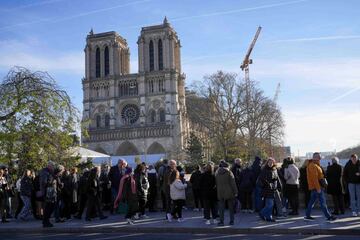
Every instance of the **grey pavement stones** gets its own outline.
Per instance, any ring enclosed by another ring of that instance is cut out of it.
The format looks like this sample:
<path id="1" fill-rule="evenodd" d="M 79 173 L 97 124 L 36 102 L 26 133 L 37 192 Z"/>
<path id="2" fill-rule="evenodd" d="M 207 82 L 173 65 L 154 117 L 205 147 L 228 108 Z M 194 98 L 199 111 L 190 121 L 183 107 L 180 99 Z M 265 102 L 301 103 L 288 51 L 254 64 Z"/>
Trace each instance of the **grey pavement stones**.
<path id="1" fill-rule="evenodd" d="M 74 219 L 69 220 L 64 223 L 54 223 L 54 227 L 45 229 L 42 226 L 41 221 L 36 220 L 32 220 L 25 222 L 18 220 L 13 220 L 9 223 L 3 224 L 0 223 L 0 234 L 5 232 L 24 233 L 36 233 L 40 232 L 59 233 L 94 233 L 125 232 L 160 233 L 203 233 L 226 234 L 324 234 L 349 235 L 360 235 L 360 217 L 350 217 L 350 213 L 339 217 L 336 221 L 329 223 L 319 210 L 314 210 L 312 216 L 315 217 L 315 221 L 309 222 L 304 221 L 304 212 L 298 216 L 290 216 L 284 219 L 280 219 L 275 222 L 264 222 L 259 218 L 257 214 L 239 213 L 235 215 L 235 225 L 231 226 L 227 225 L 229 221 L 227 213 L 225 215 L 225 226 L 219 227 L 216 225 L 206 225 L 201 212 L 195 212 L 188 210 L 183 212 L 185 221 L 180 223 L 176 221 L 170 223 L 165 220 L 165 216 L 164 212 L 148 213 L 149 219 L 137 220 L 135 225 L 131 226 L 126 224 L 125 220 L 123 215 L 110 215 L 108 219 L 103 220 L 95 219 L 90 222 Z"/>

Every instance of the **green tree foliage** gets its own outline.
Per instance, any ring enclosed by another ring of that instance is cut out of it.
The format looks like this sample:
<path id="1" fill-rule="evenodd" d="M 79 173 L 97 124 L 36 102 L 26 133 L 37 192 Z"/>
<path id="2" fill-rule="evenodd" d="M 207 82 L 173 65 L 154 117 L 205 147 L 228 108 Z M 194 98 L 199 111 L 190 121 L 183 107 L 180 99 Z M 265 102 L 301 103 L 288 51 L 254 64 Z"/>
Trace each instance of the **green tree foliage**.
<path id="1" fill-rule="evenodd" d="M 48 160 L 52 160 L 70 167 L 76 164 L 73 157 L 70 157 L 67 153 L 69 147 L 73 145 L 74 139 L 71 134 L 75 131 L 76 124 L 79 122 L 78 111 L 74 106 L 68 94 L 58 86 L 53 78 L 45 72 L 33 72 L 25 68 L 19 67 L 11 69 L 0 85 L 0 159 L 5 162 L 11 165 L 12 161 L 18 159 L 20 171 L 26 168 L 38 169 L 44 166 Z"/>
<path id="2" fill-rule="evenodd" d="M 200 140 L 195 134 L 194 132 L 190 132 L 190 135 L 188 140 L 188 144 L 186 150 L 187 153 L 190 158 L 191 163 L 197 165 L 202 163 L 203 161 L 204 156 L 203 153 L 203 148 L 202 144 Z"/>

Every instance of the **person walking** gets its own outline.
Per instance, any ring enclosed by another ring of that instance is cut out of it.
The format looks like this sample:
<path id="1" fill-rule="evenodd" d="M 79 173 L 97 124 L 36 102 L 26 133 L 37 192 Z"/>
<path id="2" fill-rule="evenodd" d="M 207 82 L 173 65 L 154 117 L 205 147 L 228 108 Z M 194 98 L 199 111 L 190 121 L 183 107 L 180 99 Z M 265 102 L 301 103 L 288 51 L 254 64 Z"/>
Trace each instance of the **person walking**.
<path id="1" fill-rule="evenodd" d="M 266 163 L 266 164 L 262 170 L 260 175 L 259 178 L 259 184 L 262 188 L 262 195 L 265 201 L 265 206 L 259 213 L 260 216 L 264 221 L 273 222 L 277 221 L 273 218 L 272 214 L 274 205 L 275 194 L 277 194 L 277 191 L 281 190 L 281 183 L 276 166 L 276 162 L 274 158 L 269 158 Z"/>
<path id="2" fill-rule="evenodd" d="M 174 205 L 172 212 L 172 216 L 177 216 L 178 223 L 179 222 L 183 222 L 182 211 L 183 206 L 185 205 L 185 201 L 186 197 L 185 190 L 187 188 L 187 184 L 183 181 L 180 179 L 180 175 L 179 171 L 175 170 L 173 171 L 172 171 L 169 179 L 170 187 L 170 195 Z"/>
<path id="3" fill-rule="evenodd" d="M 165 171 L 163 175 L 163 180 L 162 191 L 164 192 L 166 199 L 166 218 L 170 223 L 172 220 L 172 202 L 170 192 L 170 177 L 173 171 L 177 171 L 177 165 L 175 160 L 171 160 L 169 161 L 169 165 L 165 170 Z"/>
<path id="4" fill-rule="evenodd" d="M 216 179 L 214 173 L 214 168 L 213 164 L 208 163 L 210 164 L 205 165 L 203 174 L 201 175 L 200 184 L 201 196 L 203 200 L 204 208 L 204 217 L 206 220 L 206 224 L 209 225 L 211 224 L 211 217 L 213 221 L 213 224 L 217 224 L 218 211 L 217 208 L 217 200 Z"/>
<path id="5" fill-rule="evenodd" d="M 334 208 L 334 212 L 333 210 L 332 214 L 337 215 L 346 213 L 345 212 L 344 203 L 344 199 L 342 181 L 342 175 L 343 169 L 341 165 L 339 163 L 339 158 L 333 156 L 332 161 L 332 165 L 328 166 L 327 169 L 326 174 L 326 178 L 328 182 L 327 193 L 331 195 L 333 200 Z"/>
<path id="6" fill-rule="evenodd" d="M 352 212 L 352 216 L 357 217 L 355 216 L 360 216 L 360 160 L 359 160 L 357 155 L 356 154 L 352 154 L 350 159 L 346 164 L 344 168 L 344 171 L 343 176 L 345 181 L 348 185 L 348 189 L 350 196 L 350 207 Z"/>
<path id="7" fill-rule="evenodd" d="M 119 186 L 118 194 L 114 202 L 114 209 L 117 209 L 120 202 L 124 204 L 126 204 L 127 208 L 125 218 L 128 224 L 132 225 L 135 223 L 133 219 L 135 215 L 138 210 L 138 203 L 136 186 L 136 182 L 132 172 L 132 167 L 127 167 L 124 175 L 121 179 Z"/>
<path id="8" fill-rule="evenodd" d="M 83 171 L 83 173 L 79 180 L 79 200 L 78 211 L 76 215 L 74 217 L 78 219 L 82 219 L 82 215 L 86 206 L 88 197 L 87 196 L 87 183 L 90 173 L 89 169 L 85 168 Z"/>
<path id="9" fill-rule="evenodd" d="M 219 227 L 224 225 L 224 217 L 225 205 L 226 203 L 229 209 L 230 220 L 229 225 L 234 225 L 234 206 L 235 200 L 238 194 L 238 191 L 233 173 L 229 169 L 229 165 L 223 159 L 220 163 L 219 168 L 215 174 L 217 190 L 217 195 L 219 202 L 219 208 L 220 222 L 218 223 Z"/>
<path id="10" fill-rule="evenodd" d="M 294 161 L 290 156 L 287 161 L 288 165 L 284 170 L 284 177 L 286 185 L 285 190 L 285 195 L 288 200 L 289 200 L 290 206 L 292 210 L 289 214 L 290 215 L 297 215 L 300 213 L 298 212 L 299 206 L 299 182 L 300 172 L 296 165 Z"/>
<path id="11" fill-rule="evenodd" d="M 257 184 L 258 182 L 257 180 L 261 172 L 262 165 L 261 162 L 262 162 L 260 157 L 256 156 L 254 161 L 251 166 L 251 170 L 253 171 L 254 175 L 255 182 L 254 195 L 253 199 L 254 198 L 253 202 L 255 212 L 259 212 L 263 207 L 263 203 L 261 193 L 261 187 Z"/>
<path id="12" fill-rule="evenodd" d="M 321 209 L 328 221 L 333 221 L 337 219 L 330 214 L 328 209 L 326 203 L 324 188 L 325 188 L 324 175 L 322 170 L 320 166 L 320 161 L 321 157 L 320 153 L 316 152 L 313 155 L 311 162 L 310 160 L 307 169 L 307 174 L 308 188 L 311 192 L 310 200 L 307 207 L 306 211 L 306 215 L 304 218 L 305 221 L 311 221 L 315 220 L 311 215 L 311 211 L 317 200 L 319 200 Z"/>
<path id="13" fill-rule="evenodd" d="M 21 180 L 20 187 L 20 196 L 22 200 L 23 204 L 23 207 L 20 213 L 19 214 L 19 218 L 24 221 L 29 220 L 30 216 L 32 215 L 31 210 L 32 209 L 31 202 L 31 197 L 33 189 L 33 185 L 31 177 L 31 172 L 29 169 L 25 170 L 25 171 Z"/>
<path id="14" fill-rule="evenodd" d="M 303 164 L 299 170 L 300 172 L 300 179 L 299 184 L 300 182 L 300 188 L 304 195 L 304 197 L 305 203 L 304 208 L 307 209 L 308 204 L 310 200 L 310 192 L 308 187 L 307 174 L 307 167 L 308 165 L 310 160 L 308 159 L 306 159 Z"/>
<path id="15" fill-rule="evenodd" d="M 164 159 L 162 160 L 162 164 L 159 168 L 158 173 L 158 179 L 160 190 L 161 197 L 162 203 L 162 207 L 163 211 L 167 212 L 167 194 L 165 190 L 165 186 L 168 184 L 164 181 L 165 174 L 168 170 L 169 166 L 168 163 L 168 159 Z"/>

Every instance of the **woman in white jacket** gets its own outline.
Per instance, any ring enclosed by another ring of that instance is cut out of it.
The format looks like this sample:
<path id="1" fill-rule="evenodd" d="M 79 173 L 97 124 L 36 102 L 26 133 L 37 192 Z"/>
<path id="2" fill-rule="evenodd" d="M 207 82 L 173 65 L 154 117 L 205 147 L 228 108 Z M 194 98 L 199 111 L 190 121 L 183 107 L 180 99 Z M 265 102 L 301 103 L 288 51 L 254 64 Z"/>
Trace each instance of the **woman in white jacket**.
<path id="1" fill-rule="evenodd" d="M 169 179 L 170 183 L 170 195 L 174 205 L 172 214 L 173 216 L 177 215 L 178 219 L 178 223 L 183 221 L 182 214 L 182 209 L 185 204 L 186 195 L 185 194 L 185 189 L 187 188 L 187 184 L 180 179 L 180 175 L 178 171 L 173 171 L 171 174 Z M 170 218 L 169 221 L 171 221 Z"/>
<path id="2" fill-rule="evenodd" d="M 295 164 L 293 159 L 292 158 L 288 158 L 288 164 L 289 164 L 287 168 L 285 168 L 284 175 L 285 181 L 286 179 L 285 195 L 289 200 L 290 205 L 292 210 L 289 214 L 290 215 L 298 215 L 299 201 L 299 182 L 300 174 L 299 170 Z"/>

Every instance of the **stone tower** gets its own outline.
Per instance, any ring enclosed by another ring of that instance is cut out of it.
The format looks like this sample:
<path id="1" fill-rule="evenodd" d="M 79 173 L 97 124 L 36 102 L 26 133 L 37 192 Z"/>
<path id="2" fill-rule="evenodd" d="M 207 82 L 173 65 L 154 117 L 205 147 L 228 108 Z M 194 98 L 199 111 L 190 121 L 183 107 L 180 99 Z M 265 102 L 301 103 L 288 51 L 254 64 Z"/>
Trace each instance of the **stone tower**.
<path id="1" fill-rule="evenodd" d="M 83 117 L 86 122 L 89 135 L 83 142 L 91 149 L 109 154 L 113 156 L 133 156 L 140 155 L 149 156 L 162 154 L 167 157 L 176 157 L 176 153 L 183 149 L 187 132 L 187 125 L 185 103 L 185 92 L 184 87 L 185 75 L 181 73 L 180 41 L 175 31 L 165 18 L 162 24 L 142 28 L 138 41 L 138 74 L 129 74 L 130 64 L 130 55 L 126 40 L 115 32 L 97 33 L 90 32 L 87 37 L 85 51 L 85 78 L 83 79 L 84 107 Z"/>

